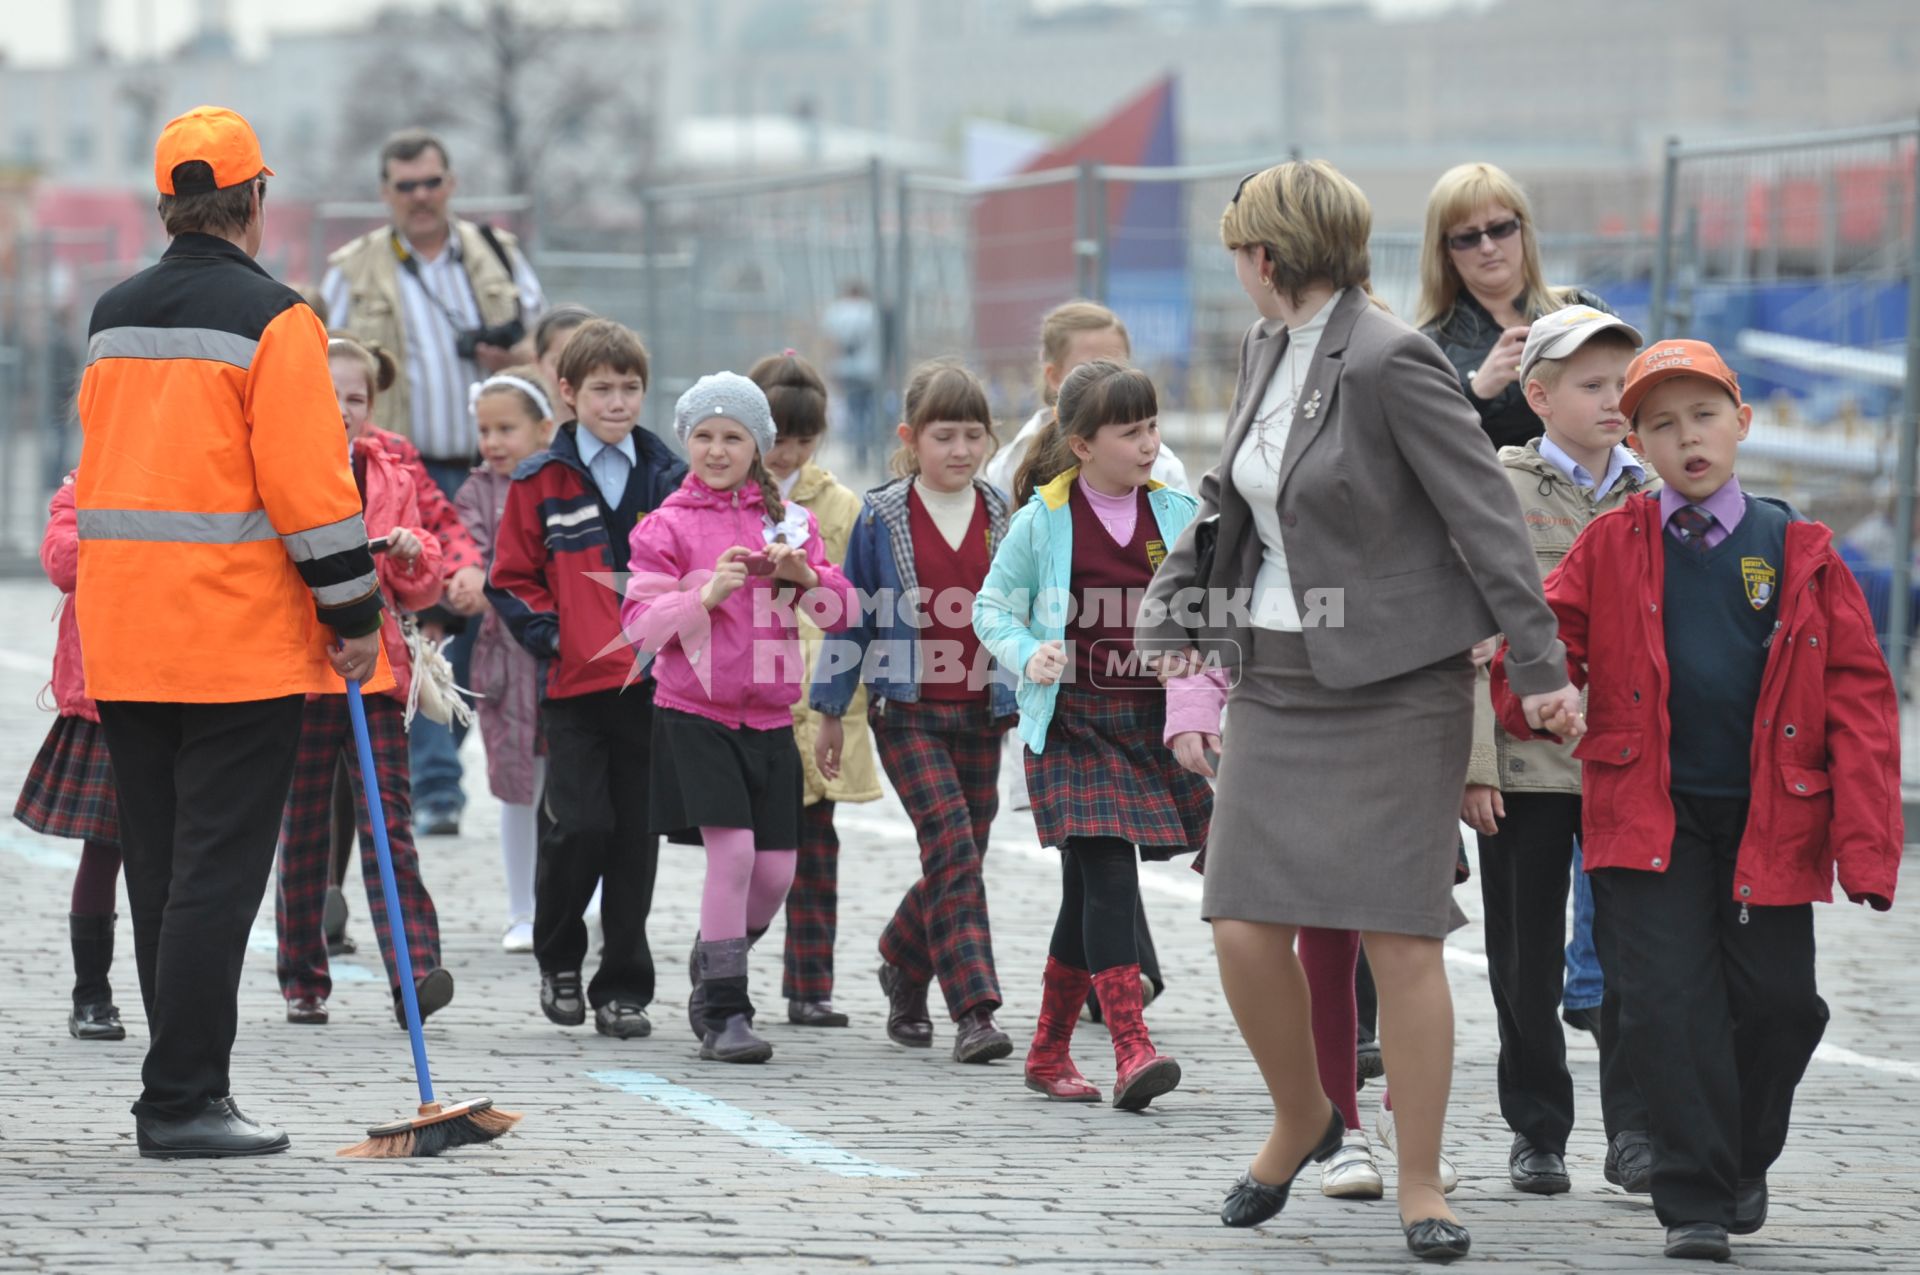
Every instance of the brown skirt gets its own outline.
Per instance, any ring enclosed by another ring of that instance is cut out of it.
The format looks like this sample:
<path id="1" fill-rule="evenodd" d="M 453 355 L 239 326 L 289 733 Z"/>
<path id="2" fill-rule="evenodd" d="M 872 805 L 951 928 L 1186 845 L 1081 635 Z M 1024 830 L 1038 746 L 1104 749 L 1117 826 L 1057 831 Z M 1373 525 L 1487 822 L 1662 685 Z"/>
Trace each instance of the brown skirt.
<path id="1" fill-rule="evenodd" d="M 1328 689 L 1313 677 L 1302 635 L 1254 628 L 1251 649 L 1230 698 L 1211 834 L 1207 845 L 1203 914 L 1206 918 L 1445 937 L 1459 915 L 1451 900 L 1459 842 L 1459 815 L 1471 743 L 1473 673 L 1466 653 L 1379 683 L 1350 689 Z"/>

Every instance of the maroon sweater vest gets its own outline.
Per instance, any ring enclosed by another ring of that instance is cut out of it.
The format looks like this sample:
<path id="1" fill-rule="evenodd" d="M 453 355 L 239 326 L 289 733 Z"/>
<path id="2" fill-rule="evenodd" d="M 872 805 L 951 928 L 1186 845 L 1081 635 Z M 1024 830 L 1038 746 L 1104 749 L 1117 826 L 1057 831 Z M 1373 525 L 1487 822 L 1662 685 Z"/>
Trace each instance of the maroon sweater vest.
<path id="1" fill-rule="evenodd" d="M 1076 686 L 1121 695 L 1161 694 L 1158 678 L 1134 667 L 1133 625 L 1140 602 L 1165 551 L 1145 487 L 1138 488 L 1135 524 L 1130 542 L 1125 547 L 1116 544 L 1075 481 L 1070 492 L 1073 538 L 1070 586 L 1075 602 L 1075 616 L 1066 633 L 1074 648 Z"/>
<path id="2" fill-rule="evenodd" d="M 990 525 L 985 499 L 976 490 L 974 514 L 957 550 L 950 546 L 915 491 L 908 490 L 909 518 L 915 566 L 920 586 L 927 591 L 927 626 L 919 634 L 922 675 L 921 699 L 942 702 L 983 702 L 989 697 L 985 683 L 971 688 L 966 678 L 980 662 L 980 644 L 970 622 L 971 601 L 983 583 L 991 563 L 987 542 Z M 940 607 L 940 600 L 964 593 L 968 606 Z M 935 675 L 932 651 L 942 652 L 940 667 L 950 675 Z M 949 673 L 956 668 L 963 674 L 957 680 Z"/>

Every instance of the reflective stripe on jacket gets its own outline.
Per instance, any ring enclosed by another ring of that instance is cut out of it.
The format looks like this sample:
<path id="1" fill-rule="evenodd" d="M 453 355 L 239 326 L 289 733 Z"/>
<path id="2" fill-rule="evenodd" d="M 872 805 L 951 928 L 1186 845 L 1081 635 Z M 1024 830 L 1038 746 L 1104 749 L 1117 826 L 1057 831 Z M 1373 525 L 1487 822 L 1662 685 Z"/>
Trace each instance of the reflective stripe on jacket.
<path id="1" fill-rule="evenodd" d="M 204 234 L 177 236 L 159 263 L 109 290 L 94 309 L 79 404 L 84 440 L 74 497 L 80 549 L 75 601 L 88 694 L 99 701 L 234 702 L 337 690 L 325 652 L 338 635 L 359 636 L 378 630 L 383 607 L 328 368 L 324 329 L 296 293 L 270 278 L 238 245 Z"/>

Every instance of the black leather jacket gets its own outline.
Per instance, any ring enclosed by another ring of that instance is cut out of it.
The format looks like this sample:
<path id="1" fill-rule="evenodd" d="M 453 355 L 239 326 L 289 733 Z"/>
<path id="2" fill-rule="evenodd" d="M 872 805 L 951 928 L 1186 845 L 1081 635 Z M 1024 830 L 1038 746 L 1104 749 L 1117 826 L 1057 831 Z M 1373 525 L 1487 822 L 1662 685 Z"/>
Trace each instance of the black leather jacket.
<path id="1" fill-rule="evenodd" d="M 1463 391 L 1480 416 L 1482 425 L 1494 447 L 1521 446 L 1544 433 L 1544 426 L 1525 401 L 1523 386 L 1516 380 L 1490 399 L 1481 399 L 1473 390 L 1472 379 L 1497 342 L 1503 330 L 1481 303 L 1463 288 L 1449 314 L 1420 330 L 1438 344 L 1460 376 Z M 1599 297 L 1581 288 L 1566 290 L 1564 305 L 1586 305 L 1612 314 L 1611 308 Z"/>

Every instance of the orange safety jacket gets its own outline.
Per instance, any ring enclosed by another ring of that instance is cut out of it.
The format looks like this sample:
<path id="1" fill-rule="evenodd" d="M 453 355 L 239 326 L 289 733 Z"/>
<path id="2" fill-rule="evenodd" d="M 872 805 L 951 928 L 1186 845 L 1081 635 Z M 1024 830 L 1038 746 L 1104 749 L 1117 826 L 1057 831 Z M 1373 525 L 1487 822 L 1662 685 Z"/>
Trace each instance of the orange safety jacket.
<path id="1" fill-rule="evenodd" d="M 342 422 L 330 379 L 323 326 L 297 293 L 274 280 L 238 246 L 219 237 L 187 233 L 176 237 L 158 263 L 108 290 L 94 309 L 78 403 L 84 442 L 75 488 L 80 560 L 75 598 L 87 693 L 96 700 L 203 703 L 247 701 L 342 690 L 325 654 L 337 636 L 358 637 L 378 630 L 383 608 Z M 392 685 L 384 656 L 369 691 Z"/>

